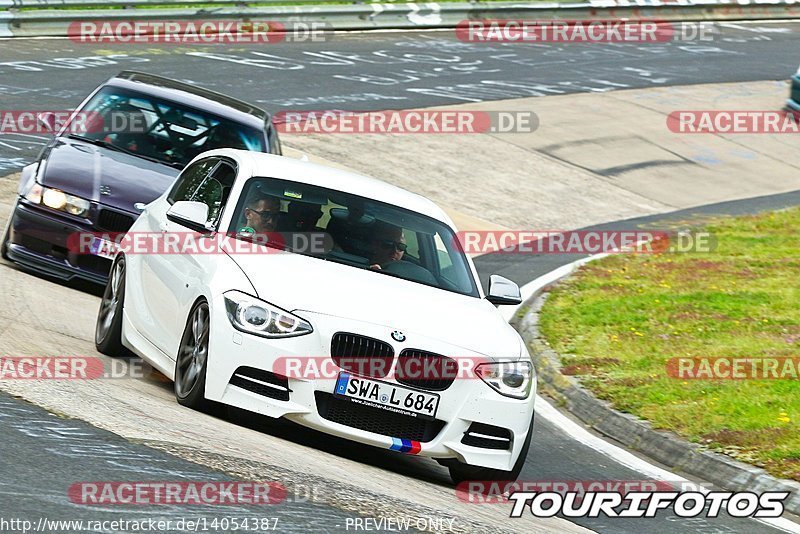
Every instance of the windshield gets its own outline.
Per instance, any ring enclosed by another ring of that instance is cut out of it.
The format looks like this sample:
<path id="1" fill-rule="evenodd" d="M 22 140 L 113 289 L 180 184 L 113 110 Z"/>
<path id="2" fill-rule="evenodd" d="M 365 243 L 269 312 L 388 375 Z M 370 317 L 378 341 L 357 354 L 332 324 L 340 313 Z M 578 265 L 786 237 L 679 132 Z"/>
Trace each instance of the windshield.
<path id="1" fill-rule="evenodd" d="M 264 136 L 261 131 L 193 108 L 140 93 L 112 87 L 106 87 L 98 92 L 80 112 L 86 121 L 85 131 L 79 137 L 146 158 L 166 163 L 173 166 L 184 166 L 200 153 L 217 148 L 231 148 L 264 152 Z"/>
<path id="2" fill-rule="evenodd" d="M 245 186 L 227 233 L 242 239 L 252 240 L 254 236 L 282 233 L 313 233 L 324 236 L 325 248 L 312 251 L 294 249 L 295 252 L 373 272 L 376 276 L 388 275 L 458 293 L 478 297 L 478 291 L 466 259 L 451 228 L 440 221 L 405 209 L 355 195 L 316 186 L 272 178 L 251 178 Z M 263 242 L 293 243 L 293 238 L 284 235 L 281 240 L 267 239 Z"/>

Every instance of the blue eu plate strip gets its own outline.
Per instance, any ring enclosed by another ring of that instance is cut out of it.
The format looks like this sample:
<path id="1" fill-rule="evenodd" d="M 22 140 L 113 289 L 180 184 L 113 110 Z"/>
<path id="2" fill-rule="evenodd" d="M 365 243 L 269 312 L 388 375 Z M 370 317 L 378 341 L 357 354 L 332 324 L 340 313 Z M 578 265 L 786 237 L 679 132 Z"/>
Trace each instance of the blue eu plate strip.
<path id="1" fill-rule="evenodd" d="M 348 383 L 349 383 L 350 375 L 345 373 L 341 373 L 337 381 L 335 390 L 337 394 L 344 395 L 346 391 Z"/>

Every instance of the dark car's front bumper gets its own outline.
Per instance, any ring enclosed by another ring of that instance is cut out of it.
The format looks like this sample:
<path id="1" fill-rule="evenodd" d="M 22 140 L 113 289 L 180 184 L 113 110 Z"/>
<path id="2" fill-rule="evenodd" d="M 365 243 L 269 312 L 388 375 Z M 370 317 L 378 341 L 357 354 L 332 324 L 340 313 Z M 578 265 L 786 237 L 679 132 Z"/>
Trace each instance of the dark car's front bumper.
<path id="1" fill-rule="evenodd" d="M 93 232 L 97 230 L 89 223 L 84 224 L 21 200 L 16 205 L 11 217 L 7 247 L 8 257 L 16 263 L 46 275 L 66 281 L 78 279 L 105 285 L 112 261 L 100 257 L 87 254 L 79 254 L 68 246 L 68 240 L 71 235 L 81 232 Z"/>
<path id="2" fill-rule="evenodd" d="M 786 101 L 787 108 L 791 110 L 796 112 L 800 112 L 800 72 L 793 76 L 790 81 L 791 85 L 790 92 L 790 98 Z"/>

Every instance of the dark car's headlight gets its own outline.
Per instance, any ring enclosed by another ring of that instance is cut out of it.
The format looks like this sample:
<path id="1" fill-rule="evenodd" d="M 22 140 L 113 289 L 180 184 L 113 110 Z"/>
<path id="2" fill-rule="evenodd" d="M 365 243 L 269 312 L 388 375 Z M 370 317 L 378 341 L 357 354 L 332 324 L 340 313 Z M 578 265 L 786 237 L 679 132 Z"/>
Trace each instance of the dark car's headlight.
<path id="1" fill-rule="evenodd" d="M 297 336 L 310 333 L 314 330 L 311 325 L 300 317 L 259 299 L 238 291 L 230 291 L 224 294 L 227 315 L 232 325 L 242 331 L 270 338 L 277 338 Z"/>
<path id="2" fill-rule="evenodd" d="M 528 397 L 531 391 L 531 387 L 535 378 L 533 367 L 530 361 L 522 361 L 518 362 L 510 362 L 486 363 L 479 365 L 476 369 L 478 376 L 493 389 L 502 395 L 518 399 L 524 399 Z"/>
<path id="3" fill-rule="evenodd" d="M 75 216 L 84 217 L 88 214 L 90 207 L 90 202 L 83 198 L 68 194 L 60 190 L 43 186 L 35 182 L 25 195 L 26 199 L 34 203 L 46 206 L 51 209 L 68 213 Z"/>

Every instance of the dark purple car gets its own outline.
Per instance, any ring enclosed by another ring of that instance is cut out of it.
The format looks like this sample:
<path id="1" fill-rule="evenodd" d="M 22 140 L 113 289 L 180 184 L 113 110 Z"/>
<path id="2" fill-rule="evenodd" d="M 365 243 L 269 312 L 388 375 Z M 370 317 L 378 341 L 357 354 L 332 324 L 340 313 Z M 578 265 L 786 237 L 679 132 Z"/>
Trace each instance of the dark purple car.
<path id="1" fill-rule="evenodd" d="M 39 119 L 57 133 L 35 162 L 23 169 L 18 190 L 19 195 L 0 245 L 3 257 L 38 272 L 64 280 L 79 279 L 105 284 L 111 264 L 110 255 L 104 246 L 90 247 L 92 254 L 79 254 L 69 241 L 82 232 L 126 232 L 144 206 L 158 197 L 171 185 L 182 168 L 197 155 L 208 150 L 225 147 L 281 154 L 277 132 L 268 113 L 247 103 L 210 91 L 161 77 L 135 72 L 123 72 L 101 86 L 85 100 L 66 125 L 51 124 L 54 116 L 44 116 Z"/>

